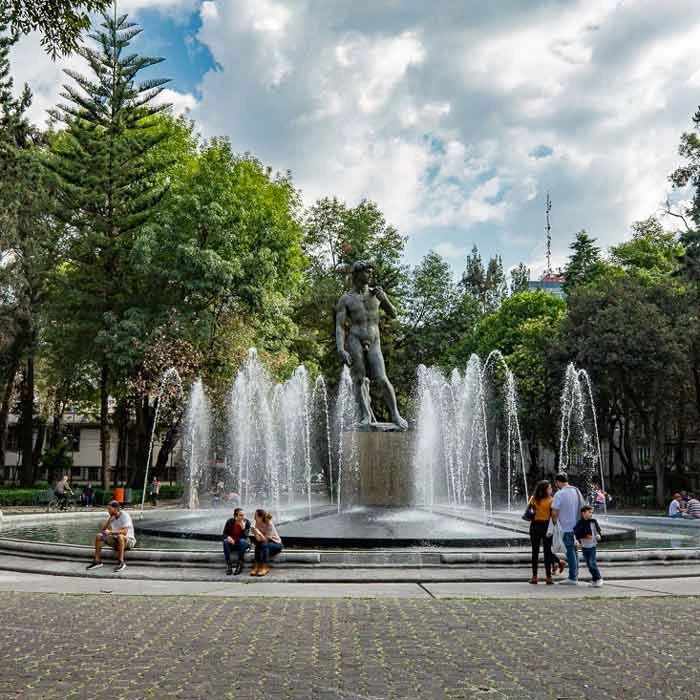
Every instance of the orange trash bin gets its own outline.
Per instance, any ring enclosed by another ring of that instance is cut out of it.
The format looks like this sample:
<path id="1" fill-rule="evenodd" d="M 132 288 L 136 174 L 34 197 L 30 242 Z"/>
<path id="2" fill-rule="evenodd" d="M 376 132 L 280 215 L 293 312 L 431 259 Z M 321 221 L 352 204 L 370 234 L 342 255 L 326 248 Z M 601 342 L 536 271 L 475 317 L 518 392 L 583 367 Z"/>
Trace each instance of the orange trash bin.
<path id="1" fill-rule="evenodd" d="M 113 499 L 117 501 L 122 505 L 125 501 L 125 488 L 121 487 L 115 487 L 113 494 Z"/>

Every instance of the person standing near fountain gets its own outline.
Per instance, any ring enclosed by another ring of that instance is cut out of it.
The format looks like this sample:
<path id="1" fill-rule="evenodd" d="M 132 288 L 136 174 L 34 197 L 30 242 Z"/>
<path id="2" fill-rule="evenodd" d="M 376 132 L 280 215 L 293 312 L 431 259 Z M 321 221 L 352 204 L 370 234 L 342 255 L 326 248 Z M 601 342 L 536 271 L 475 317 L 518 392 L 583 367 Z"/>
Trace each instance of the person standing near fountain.
<path id="1" fill-rule="evenodd" d="M 381 286 L 369 287 L 373 264 L 368 261 L 356 261 L 352 266 L 352 290 L 342 296 L 336 306 L 336 344 L 338 353 L 343 363 L 350 368 L 356 399 L 360 412 L 360 425 L 369 427 L 376 424 L 370 401 L 368 382 L 370 377 L 374 379 L 384 395 L 391 419 L 398 430 L 406 430 L 409 424 L 399 413 L 394 389 L 386 375 L 385 365 L 381 347 L 379 328 L 379 312 L 380 308 L 392 318 L 396 318 L 396 311 Z M 349 318 L 350 328 L 346 334 L 345 323 Z"/>
<path id="2" fill-rule="evenodd" d="M 529 502 L 535 508 L 535 513 L 529 529 L 532 551 L 532 557 L 531 561 L 532 573 L 531 584 L 538 584 L 538 565 L 540 544 L 542 544 L 547 585 L 553 585 L 552 572 L 552 566 L 559 567 L 559 573 L 563 571 L 564 565 L 551 551 L 552 538 L 546 536 L 551 513 L 553 498 L 551 484 L 545 479 L 536 485 L 534 493 Z"/>
<path id="3" fill-rule="evenodd" d="M 226 571 L 226 575 L 238 575 L 243 571 L 244 556 L 245 552 L 250 548 L 250 537 L 251 523 L 246 517 L 242 508 L 236 508 L 233 513 L 233 517 L 226 521 L 223 532 L 223 547 L 225 559 L 227 567 Z M 237 554 L 237 560 L 235 572 L 232 567 L 231 555 L 234 550 Z"/>
<path id="4" fill-rule="evenodd" d="M 578 560 L 576 552 L 574 529 L 579 519 L 581 508 L 585 505 L 585 501 L 578 488 L 568 484 L 568 475 L 562 472 L 555 475 L 555 483 L 558 489 L 553 499 L 552 506 L 552 523 L 559 522 L 562 531 L 568 565 L 568 579 L 560 584 L 578 585 Z"/>

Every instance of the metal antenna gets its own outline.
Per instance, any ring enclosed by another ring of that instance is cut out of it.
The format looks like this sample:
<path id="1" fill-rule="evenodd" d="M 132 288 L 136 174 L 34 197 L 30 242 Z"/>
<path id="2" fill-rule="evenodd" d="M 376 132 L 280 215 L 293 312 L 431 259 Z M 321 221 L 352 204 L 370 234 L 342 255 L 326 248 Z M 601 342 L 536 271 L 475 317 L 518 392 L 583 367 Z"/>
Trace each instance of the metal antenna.
<path id="1" fill-rule="evenodd" d="M 546 270 L 546 274 L 551 274 L 551 237 L 550 212 L 552 207 L 549 193 L 547 190 L 546 199 L 546 225 L 545 229 L 546 233 L 546 257 L 547 263 Z"/>

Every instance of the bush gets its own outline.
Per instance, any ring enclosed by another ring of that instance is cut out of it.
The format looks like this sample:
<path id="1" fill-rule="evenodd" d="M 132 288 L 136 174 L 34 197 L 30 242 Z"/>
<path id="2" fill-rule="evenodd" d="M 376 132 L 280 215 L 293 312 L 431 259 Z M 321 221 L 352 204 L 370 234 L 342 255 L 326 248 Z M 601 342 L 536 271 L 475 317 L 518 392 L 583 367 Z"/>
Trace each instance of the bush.
<path id="1" fill-rule="evenodd" d="M 161 484 L 159 498 L 162 499 L 176 499 L 182 497 L 184 490 L 184 486 L 181 484 Z"/>
<path id="2" fill-rule="evenodd" d="M 35 494 L 42 493 L 42 490 L 32 489 L 10 488 L 6 489 L 0 489 L 0 506 L 23 506 L 28 505 L 30 506 L 34 504 L 34 498 Z"/>

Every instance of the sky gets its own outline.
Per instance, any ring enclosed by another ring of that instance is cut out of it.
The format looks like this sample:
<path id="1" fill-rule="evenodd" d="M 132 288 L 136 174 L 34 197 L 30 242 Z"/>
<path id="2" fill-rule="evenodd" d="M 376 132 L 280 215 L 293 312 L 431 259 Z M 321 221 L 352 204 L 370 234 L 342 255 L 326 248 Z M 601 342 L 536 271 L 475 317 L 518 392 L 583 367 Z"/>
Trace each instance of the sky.
<path id="1" fill-rule="evenodd" d="M 307 205 L 324 196 L 336 196 L 353 206 L 363 196 L 376 201 L 389 221 L 408 237 L 406 262 L 414 266 L 431 249 L 445 256 L 458 276 L 473 245 L 477 245 L 484 259 L 500 253 L 507 268 L 525 262 L 535 279 L 545 268 L 544 202 L 551 193 L 552 266 L 564 265 L 574 233 L 585 228 L 604 249 L 628 237 L 631 223 L 659 213 L 668 197 L 682 200 L 687 193 L 672 193 L 667 175 L 682 163 L 677 146 L 700 102 L 700 23 L 696 0 L 461 0 L 145 0 L 120 0 L 118 7 L 145 28 L 132 47 L 140 53 L 167 58 L 152 73 L 173 79 L 164 94 L 176 112 L 187 111 L 204 136 L 227 135 L 237 151 L 249 151 L 276 170 L 290 171 Z M 33 120 L 44 123 L 47 109 L 59 102 L 64 69 L 81 66 L 77 56 L 53 62 L 40 50 L 38 36 L 28 36 L 13 51 L 13 73 L 18 84 L 26 81 L 34 91 Z M 666 217 L 664 224 L 673 229 L 676 220 Z"/>

